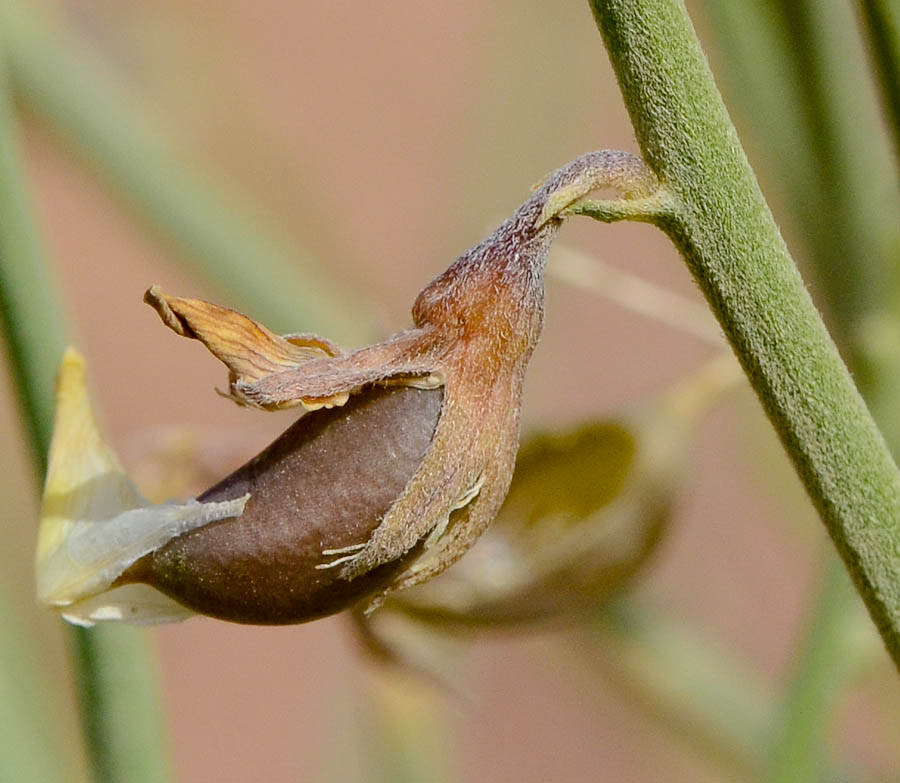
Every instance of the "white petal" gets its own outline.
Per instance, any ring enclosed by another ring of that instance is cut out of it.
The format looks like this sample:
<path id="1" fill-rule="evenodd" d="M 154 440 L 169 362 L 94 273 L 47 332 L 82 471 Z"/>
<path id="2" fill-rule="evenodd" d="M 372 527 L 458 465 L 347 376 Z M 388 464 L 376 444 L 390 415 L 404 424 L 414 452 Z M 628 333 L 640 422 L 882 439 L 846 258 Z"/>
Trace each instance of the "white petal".
<path id="1" fill-rule="evenodd" d="M 100 621 L 116 621 L 134 625 L 149 625 L 161 623 L 181 621 L 195 615 L 192 611 L 174 601 L 150 586 L 139 584 L 131 584 L 115 588 L 77 602 L 65 608 L 62 612 L 62 617 L 73 624 L 89 627 Z"/>

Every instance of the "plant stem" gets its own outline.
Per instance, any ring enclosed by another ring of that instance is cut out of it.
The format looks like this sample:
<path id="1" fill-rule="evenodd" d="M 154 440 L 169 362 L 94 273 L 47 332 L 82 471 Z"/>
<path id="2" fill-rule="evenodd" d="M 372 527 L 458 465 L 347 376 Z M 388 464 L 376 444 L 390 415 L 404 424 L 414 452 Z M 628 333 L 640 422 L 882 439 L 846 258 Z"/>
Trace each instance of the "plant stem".
<path id="1" fill-rule="evenodd" d="M 0 68 L 0 318 L 16 385 L 28 428 L 38 483 L 44 474 L 53 418 L 53 391 L 56 368 L 65 344 L 65 321 L 41 250 L 37 229 L 26 193 L 25 178 L 18 150 L 19 144 L 4 74 Z M 89 752 L 97 781 L 162 781 L 168 779 L 166 744 L 163 740 L 145 636 L 130 629 L 111 628 L 91 631 L 71 628 L 69 641 L 76 665 L 78 689 Z"/>
<path id="2" fill-rule="evenodd" d="M 821 292 L 830 326 L 883 435 L 896 454 L 900 438 L 900 408 L 894 403 L 900 394 L 900 357 L 894 349 L 898 310 L 896 250 L 900 236 L 896 216 L 900 207 L 896 182 L 873 103 L 867 100 L 864 54 L 850 7 L 843 3 L 794 2 L 703 0 L 720 51 L 722 72 L 746 130 L 766 167 L 771 189 L 780 191 L 801 247 L 796 249 L 811 271 L 813 290 Z"/>
<path id="3" fill-rule="evenodd" d="M 867 28 L 880 81 L 883 102 L 893 137 L 898 162 L 900 162 L 900 7 L 895 0 L 861 0 L 862 16 Z"/>
<path id="4" fill-rule="evenodd" d="M 858 587 L 897 666 L 900 661 L 900 473 L 825 328 L 788 253 L 737 138 L 681 0 L 592 0 L 592 7 L 616 73 L 645 159 L 677 203 L 672 217 L 658 221 L 681 252 L 734 349 Z"/>
<path id="5" fill-rule="evenodd" d="M 827 306 L 830 326 L 843 340 L 857 385 L 894 454 L 900 453 L 900 421 L 896 404 L 900 381 L 895 350 L 879 354 L 873 344 L 873 331 L 890 317 L 883 307 L 892 299 L 888 271 L 894 264 L 896 237 L 896 182 L 874 109 L 866 99 L 864 54 L 849 3 L 820 4 L 814 0 L 781 0 L 780 5 L 792 46 L 786 48 L 784 75 L 800 88 L 793 112 L 803 118 L 812 167 L 820 186 L 798 196 L 815 210 L 806 209 L 801 227 L 812 251 L 808 261 Z M 770 754 L 767 778 L 774 781 L 816 781 L 823 777 L 835 707 L 853 669 L 851 658 L 858 653 L 845 640 L 846 622 L 856 608 L 849 583 L 831 552 L 822 561 L 824 576 L 803 637 L 799 640 Z M 781 150 L 783 158 L 793 154 L 797 145 Z"/>
<path id="6" fill-rule="evenodd" d="M 290 243 L 258 218 L 249 218 L 253 211 L 233 194 L 228 200 L 204 183 L 151 129 L 155 124 L 139 110 L 126 88 L 67 41 L 43 28 L 36 13 L 19 3 L 0 3 L 0 33 L 8 50 L 11 84 L 28 107 L 58 135 L 68 151 L 75 152 L 134 213 L 177 252 L 179 258 L 214 284 L 222 286 L 237 306 L 262 315 L 279 331 L 316 330 L 339 341 L 362 342 L 369 336 L 365 317 L 350 319 L 342 316 L 351 309 L 346 294 L 338 294 L 327 285 L 327 275 L 290 248 Z"/>

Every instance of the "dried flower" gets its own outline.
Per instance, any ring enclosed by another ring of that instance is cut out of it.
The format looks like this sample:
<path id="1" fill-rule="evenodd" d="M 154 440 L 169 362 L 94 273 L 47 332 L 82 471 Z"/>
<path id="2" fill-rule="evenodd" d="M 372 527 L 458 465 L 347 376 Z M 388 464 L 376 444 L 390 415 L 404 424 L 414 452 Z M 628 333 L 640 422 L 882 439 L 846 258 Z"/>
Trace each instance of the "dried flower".
<path id="1" fill-rule="evenodd" d="M 637 413 L 612 420 L 583 424 L 566 433 L 551 432 L 532 435 L 521 447 L 509 493 L 492 526 L 457 567 L 426 584 L 391 597 L 388 606 L 413 618 L 443 627 L 509 627 L 537 621 L 577 618 L 595 609 L 626 585 L 656 549 L 671 516 L 676 487 L 686 463 L 687 432 L 683 422 L 667 418 L 652 408 L 643 408 Z"/>
<path id="2" fill-rule="evenodd" d="M 347 353 L 326 339 L 308 335 L 278 336 L 242 314 L 202 301 L 168 296 L 154 286 L 145 297 L 169 327 L 181 335 L 200 340 L 229 370 L 229 396 L 240 404 L 269 410 L 300 405 L 310 411 L 265 451 L 199 498 L 200 509 L 241 502 L 243 511 L 201 525 L 196 520 L 133 558 L 120 556 L 117 524 L 91 527 L 93 577 L 55 601 L 83 601 L 110 587 L 119 590 L 149 585 L 190 610 L 240 622 L 275 623 L 304 621 L 345 608 L 374 593 L 376 602 L 388 592 L 421 583 L 453 564 L 493 520 L 509 488 L 519 436 L 519 411 L 523 377 L 543 324 L 543 278 L 547 253 L 562 221 L 558 213 L 598 186 L 614 184 L 630 196 L 654 189 L 640 160 L 624 153 L 603 152 L 585 155 L 552 174 L 520 208 L 483 242 L 467 252 L 421 292 L 413 308 L 414 327 L 377 344 Z M 41 541 L 53 539 L 56 552 L 70 550 L 68 529 L 45 518 Z M 112 553 L 101 577 L 93 561 L 103 559 L 103 546 Z M 53 545 L 41 545 L 40 567 Z"/>

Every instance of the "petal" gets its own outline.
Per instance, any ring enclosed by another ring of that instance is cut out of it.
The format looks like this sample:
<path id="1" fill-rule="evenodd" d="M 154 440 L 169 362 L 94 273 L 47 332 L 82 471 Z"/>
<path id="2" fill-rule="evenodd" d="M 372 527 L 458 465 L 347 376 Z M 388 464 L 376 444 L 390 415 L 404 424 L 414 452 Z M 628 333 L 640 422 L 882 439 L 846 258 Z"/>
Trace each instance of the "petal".
<path id="1" fill-rule="evenodd" d="M 154 588 L 140 584 L 129 584 L 114 588 L 66 606 L 61 611 L 61 616 L 70 623 L 84 627 L 89 627 L 100 621 L 117 621 L 135 625 L 150 625 L 169 622 L 178 622 L 196 615 L 193 611 L 179 604 Z"/>
<path id="2" fill-rule="evenodd" d="M 230 371 L 231 396 L 238 403 L 247 404 L 247 400 L 236 390 L 236 386 L 252 384 L 266 377 L 314 360 L 343 355 L 342 349 L 329 340 L 309 334 L 276 335 L 263 325 L 236 311 L 201 300 L 169 296 L 160 290 L 158 286 L 152 286 L 143 297 L 157 312 L 165 324 L 179 335 L 201 341 Z M 289 403 L 263 407 L 287 407 L 291 404 L 303 403 L 308 409 L 343 405 L 347 399 L 346 393 L 308 401 L 298 399 Z"/>
<path id="3" fill-rule="evenodd" d="M 57 389 L 57 413 L 42 504 L 36 561 L 38 598 L 51 606 L 68 606 L 106 590 L 129 565 L 177 535 L 216 520 L 240 515 L 249 496 L 218 503 L 173 503 L 155 506 L 148 503 L 123 471 L 115 455 L 102 439 L 97 429 L 86 390 L 83 357 L 71 348 L 63 358 Z M 128 613 L 127 607 L 122 607 L 123 620 Z"/>

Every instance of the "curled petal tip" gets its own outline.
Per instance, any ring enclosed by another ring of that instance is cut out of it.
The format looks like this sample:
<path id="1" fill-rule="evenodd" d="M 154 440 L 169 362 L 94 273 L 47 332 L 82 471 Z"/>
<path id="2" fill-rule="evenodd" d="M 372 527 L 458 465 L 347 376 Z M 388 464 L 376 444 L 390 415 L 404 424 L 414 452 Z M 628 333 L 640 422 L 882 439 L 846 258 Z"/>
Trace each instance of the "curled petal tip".
<path id="1" fill-rule="evenodd" d="M 328 396 L 318 399 L 298 397 L 289 401 L 273 404 L 249 398 L 241 390 L 262 380 L 296 368 L 314 360 L 331 358 L 342 355 L 342 349 L 330 341 L 314 335 L 303 334 L 277 335 L 263 325 L 236 311 L 201 300 L 177 297 L 166 294 L 157 286 L 152 286 L 145 294 L 144 301 L 154 308 L 165 325 L 181 336 L 199 340 L 217 358 L 225 364 L 229 371 L 230 391 L 228 395 L 240 404 L 269 409 L 276 409 L 301 404 L 312 410 L 319 407 L 344 404 L 339 396 Z"/>

